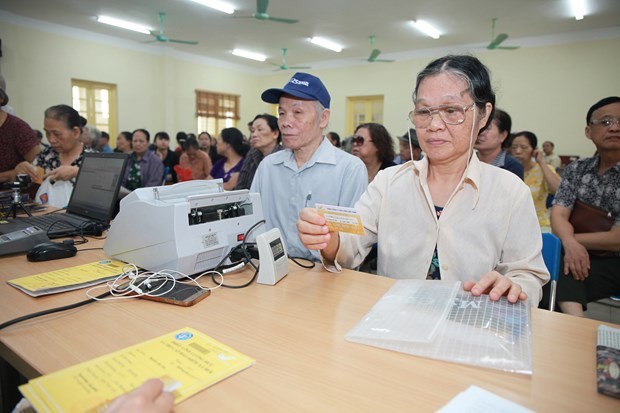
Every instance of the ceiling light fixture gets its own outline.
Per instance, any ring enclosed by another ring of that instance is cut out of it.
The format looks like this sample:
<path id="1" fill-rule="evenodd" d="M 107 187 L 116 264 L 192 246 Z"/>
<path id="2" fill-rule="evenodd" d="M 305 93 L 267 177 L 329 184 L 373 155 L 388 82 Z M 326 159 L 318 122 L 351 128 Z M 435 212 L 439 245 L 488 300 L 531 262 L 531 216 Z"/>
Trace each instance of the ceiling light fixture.
<path id="1" fill-rule="evenodd" d="M 240 49 L 234 49 L 232 52 L 233 55 L 241 57 L 258 61 L 263 62 L 266 60 L 266 56 L 265 56 L 261 54 L 248 51 Z"/>
<path id="2" fill-rule="evenodd" d="M 235 10 L 233 6 L 229 4 L 222 1 L 214 0 L 191 0 L 197 3 L 216 10 L 223 12 L 227 14 L 233 14 Z"/>
<path id="3" fill-rule="evenodd" d="M 98 16 L 97 19 L 98 22 L 118 27 L 126 29 L 145 34 L 149 34 L 151 33 L 150 29 L 144 26 L 138 24 L 125 21 L 114 18 L 107 16 Z"/>
<path id="4" fill-rule="evenodd" d="M 571 3 L 572 9 L 576 20 L 581 20 L 584 18 L 585 12 L 585 0 L 572 0 Z"/>
<path id="5" fill-rule="evenodd" d="M 342 46 L 338 44 L 324 38 L 318 37 L 313 37 L 309 40 L 313 43 L 320 46 L 336 52 L 341 52 L 342 50 Z"/>
<path id="6" fill-rule="evenodd" d="M 415 21 L 412 21 L 411 24 L 418 30 L 430 37 L 434 39 L 438 39 L 440 37 L 440 33 L 437 29 L 427 22 L 423 20 L 419 20 Z"/>

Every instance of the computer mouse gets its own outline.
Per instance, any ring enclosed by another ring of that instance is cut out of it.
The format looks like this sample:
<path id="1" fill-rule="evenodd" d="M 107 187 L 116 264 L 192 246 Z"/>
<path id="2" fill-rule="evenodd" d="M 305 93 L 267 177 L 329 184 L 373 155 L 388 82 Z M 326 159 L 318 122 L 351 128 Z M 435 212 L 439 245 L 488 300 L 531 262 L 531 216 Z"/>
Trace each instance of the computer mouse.
<path id="1" fill-rule="evenodd" d="M 45 243 L 38 244 L 28 251 L 27 258 L 30 261 L 44 261 L 65 258 L 72 257 L 77 254 L 77 248 L 72 244 L 49 242 L 43 242 Z"/>

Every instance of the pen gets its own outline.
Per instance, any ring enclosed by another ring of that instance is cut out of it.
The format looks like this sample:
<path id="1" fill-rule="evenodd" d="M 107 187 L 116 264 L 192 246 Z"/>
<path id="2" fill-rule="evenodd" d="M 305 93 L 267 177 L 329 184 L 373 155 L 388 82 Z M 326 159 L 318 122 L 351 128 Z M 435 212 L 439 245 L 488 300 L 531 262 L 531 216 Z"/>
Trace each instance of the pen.
<path id="1" fill-rule="evenodd" d="M 308 207 L 309 203 L 310 199 L 311 201 L 312 195 L 311 191 L 309 192 L 308 193 L 306 197 L 305 203 L 305 207 Z"/>

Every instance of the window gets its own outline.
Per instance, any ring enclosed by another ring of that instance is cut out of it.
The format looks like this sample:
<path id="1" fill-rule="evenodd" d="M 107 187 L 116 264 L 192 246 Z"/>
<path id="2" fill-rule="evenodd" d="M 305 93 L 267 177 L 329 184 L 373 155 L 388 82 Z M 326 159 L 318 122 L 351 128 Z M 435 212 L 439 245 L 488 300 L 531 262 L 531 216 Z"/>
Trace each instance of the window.
<path id="1" fill-rule="evenodd" d="M 370 96 L 348 97 L 347 100 L 347 134 L 351 135 L 359 124 L 371 122 L 383 123 L 383 105 L 384 99 L 382 95 L 378 96 Z"/>
<path id="2" fill-rule="evenodd" d="M 112 142 L 117 135 L 116 85 L 82 80 L 72 79 L 72 105 L 83 117 L 87 119 L 87 124 L 93 126 L 102 131 L 108 132 Z M 113 146 L 113 142 L 109 143 Z"/>
<path id="3" fill-rule="evenodd" d="M 196 90 L 196 106 L 197 132 L 205 131 L 209 132 L 213 137 L 217 136 L 222 129 L 229 127 L 236 127 L 239 119 L 239 96 L 226 94 L 215 93 L 206 91 Z"/>

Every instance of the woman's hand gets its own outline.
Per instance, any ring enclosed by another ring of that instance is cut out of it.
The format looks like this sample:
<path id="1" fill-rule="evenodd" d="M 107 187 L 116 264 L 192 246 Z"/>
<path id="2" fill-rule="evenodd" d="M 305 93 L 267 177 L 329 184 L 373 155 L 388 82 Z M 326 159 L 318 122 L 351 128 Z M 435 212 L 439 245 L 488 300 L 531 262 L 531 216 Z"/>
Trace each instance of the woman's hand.
<path id="1" fill-rule="evenodd" d="M 527 294 L 523 292 L 520 285 L 512 282 L 510 278 L 500 274 L 496 271 L 487 272 L 479 281 L 466 281 L 463 285 L 464 291 L 470 291 L 475 296 L 479 296 L 483 294 L 488 294 L 491 301 L 497 301 L 503 296 L 507 296 L 508 302 L 515 303 L 518 301 L 525 301 L 527 298 Z"/>
<path id="2" fill-rule="evenodd" d="M 163 387 L 164 385 L 162 381 L 158 379 L 149 379 L 138 388 L 127 394 L 120 396 L 111 403 L 105 411 L 107 413 L 167 413 L 173 411 L 174 397 L 172 393 L 164 391 Z"/>
<path id="3" fill-rule="evenodd" d="M 34 181 L 38 178 L 37 174 L 37 170 L 36 167 L 29 162 L 25 161 L 21 162 L 14 168 L 16 175 L 25 174 L 26 174 Z"/>
<path id="4" fill-rule="evenodd" d="M 78 173 L 79 169 L 77 166 L 65 165 L 61 165 L 61 166 L 53 170 L 45 175 L 44 179 L 49 177 L 51 182 L 60 181 L 68 181 L 76 177 Z"/>
<path id="5" fill-rule="evenodd" d="M 534 149 L 532 155 L 537 163 L 544 167 L 546 164 L 546 162 L 544 158 L 544 153 L 539 149 Z"/>
<path id="6" fill-rule="evenodd" d="M 330 232 L 327 226 L 326 218 L 319 214 L 315 208 L 303 208 L 297 221 L 297 226 L 299 238 L 305 247 L 311 250 L 321 250 L 323 257 L 329 261 L 333 261 L 337 254 L 339 243 L 339 237 L 337 232 Z"/>

